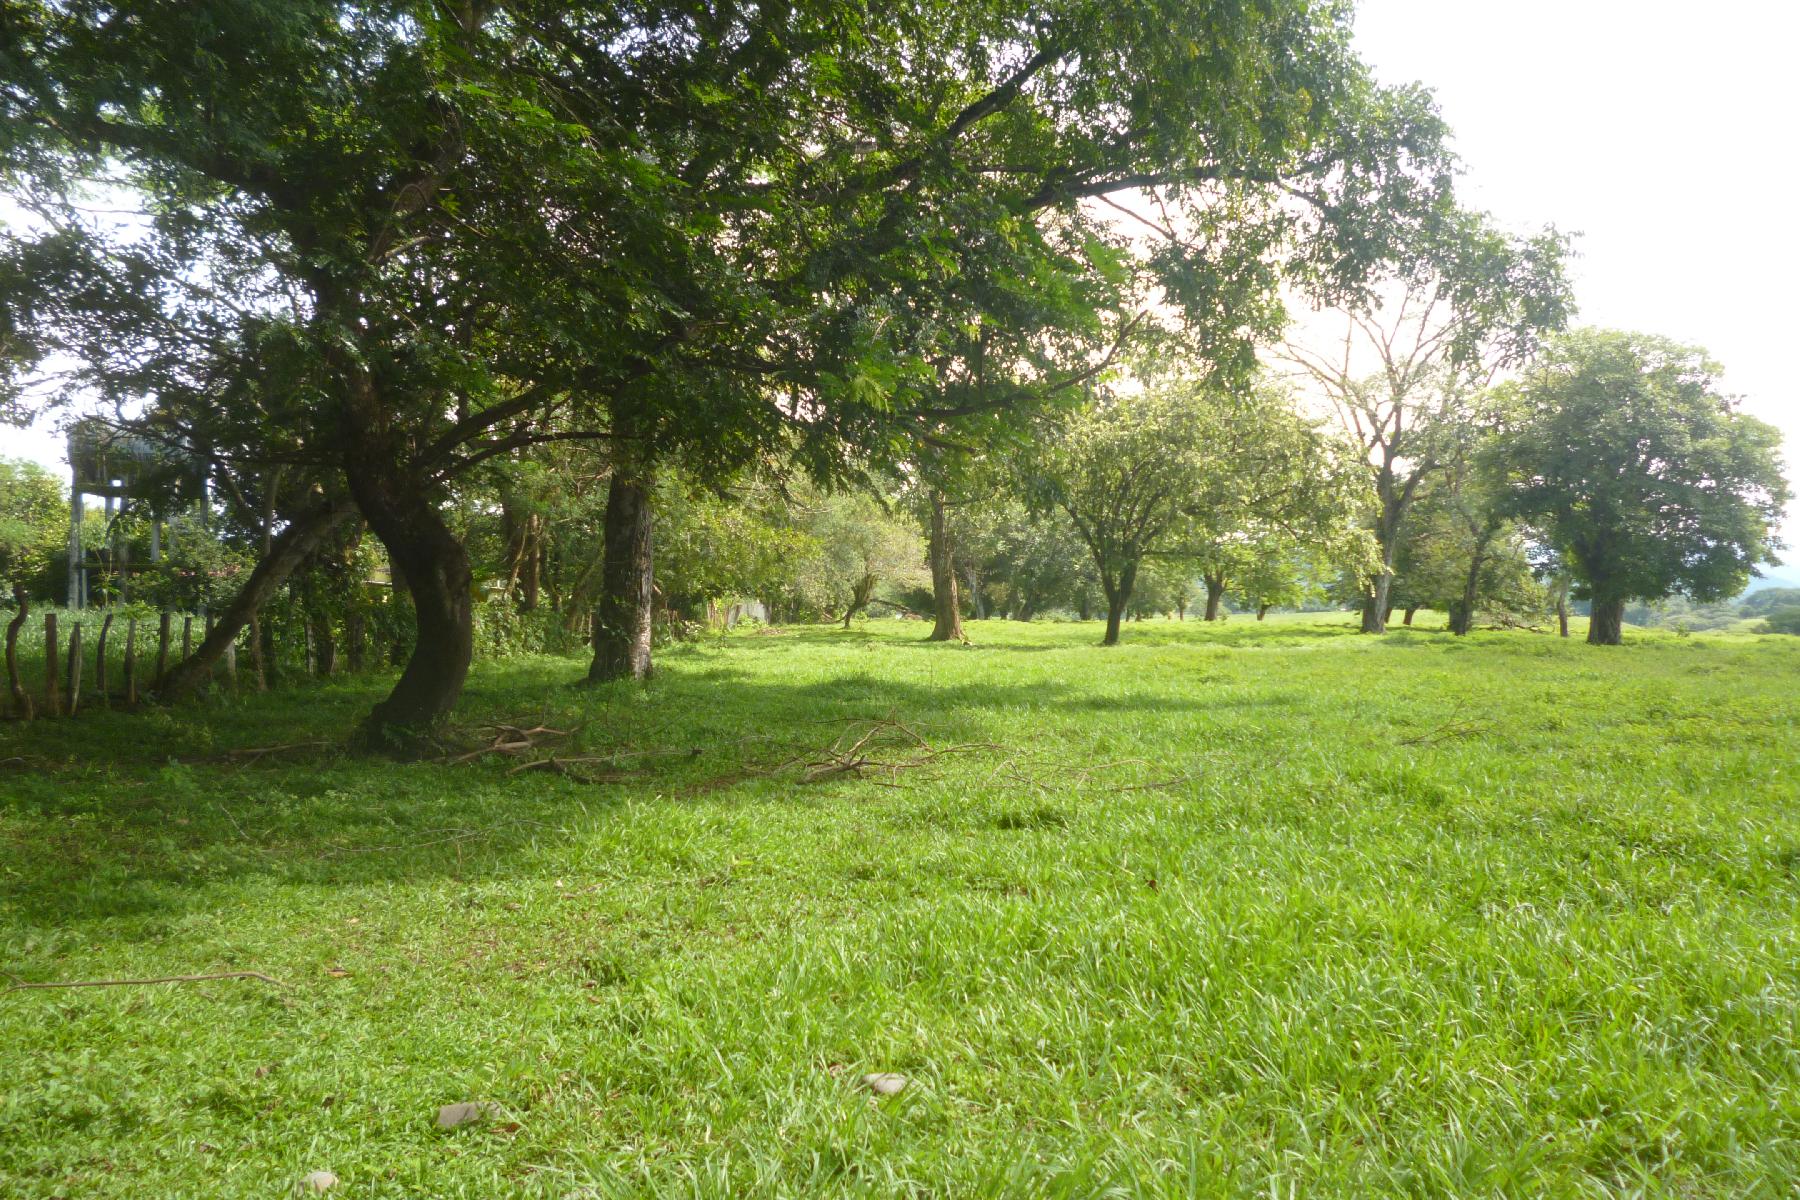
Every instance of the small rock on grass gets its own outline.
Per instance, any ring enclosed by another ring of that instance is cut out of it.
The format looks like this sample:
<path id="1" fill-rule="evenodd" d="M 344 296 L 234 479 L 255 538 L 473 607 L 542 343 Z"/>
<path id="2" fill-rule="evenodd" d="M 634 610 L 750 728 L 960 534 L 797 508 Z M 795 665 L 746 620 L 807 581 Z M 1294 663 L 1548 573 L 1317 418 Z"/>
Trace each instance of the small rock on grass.
<path id="1" fill-rule="evenodd" d="M 899 1093 L 910 1083 L 906 1076 L 896 1073 L 870 1073 L 862 1076 L 862 1082 L 876 1096 L 891 1096 Z"/>
<path id="2" fill-rule="evenodd" d="M 497 1111 L 497 1106 L 481 1102 L 462 1102 L 442 1106 L 437 1110 L 436 1124 L 439 1129 L 447 1130 L 484 1119 Z"/>
<path id="3" fill-rule="evenodd" d="M 309 1173 L 302 1179 L 300 1188 L 303 1192 L 315 1194 L 324 1192 L 336 1186 L 339 1181 L 338 1177 L 332 1172 L 324 1170 L 320 1170 Z"/>

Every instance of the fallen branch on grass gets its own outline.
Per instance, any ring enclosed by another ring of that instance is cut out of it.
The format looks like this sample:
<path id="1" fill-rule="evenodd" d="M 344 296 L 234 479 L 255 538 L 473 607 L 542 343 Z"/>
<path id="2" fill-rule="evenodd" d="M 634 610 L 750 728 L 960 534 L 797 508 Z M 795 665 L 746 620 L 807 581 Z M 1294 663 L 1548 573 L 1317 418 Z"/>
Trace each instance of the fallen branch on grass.
<path id="1" fill-rule="evenodd" d="M 1423 733 L 1410 738 L 1402 739 L 1398 744 L 1404 746 L 1416 746 L 1433 744 L 1439 741 L 1457 740 L 1475 737 L 1487 732 L 1487 725 L 1479 721 L 1463 719 L 1449 721 Z"/>
<path id="2" fill-rule="evenodd" d="M 49 989 L 92 987 L 130 986 L 208 981 L 241 978 L 256 979 L 278 987 L 287 988 L 288 984 L 263 973 L 254 971 L 233 971 L 227 972 L 131 979 L 109 979 L 69 981 L 28 982 L 12 984 L 8 990 Z"/>
<path id="3" fill-rule="evenodd" d="M 902 771 L 931 764 L 948 755 L 976 749 L 1004 749 L 996 743 L 968 743 L 945 747 L 934 747 L 911 727 L 893 717 L 878 720 L 846 746 L 845 741 L 849 734 L 841 736 L 811 761 L 803 762 L 802 782 L 816 782 L 841 775 L 859 775 L 866 770 L 886 771 L 892 777 Z M 903 759 L 879 758 L 875 753 L 887 734 L 898 736 L 886 738 L 888 742 L 897 741 L 916 752 Z M 773 768 L 771 774 L 802 761 L 791 759 Z"/>
<path id="4" fill-rule="evenodd" d="M 227 751 L 221 756 L 219 760 L 253 762 L 266 756 L 288 753 L 300 750 L 308 750 L 325 748 L 331 746 L 332 742 L 320 739 L 270 746 L 245 748 Z"/>
<path id="5" fill-rule="evenodd" d="M 444 756 L 440 761 L 451 764 L 461 764 L 491 755 L 517 757 L 542 748 L 546 741 L 561 741 L 572 737 L 578 730 L 563 731 L 542 724 L 528 728 L 510 724 L 499 723 L 492 725 L 479 727 L 473 732 L 492 735 L 489 744 L 461 754 Z"/>
<path id="6" fill-rule="evenodd" d="M 1494 614 L 1489 616 L 1489 625 L 1494 628 L 1531 632 L 1542 635 L 1548 635 L 1550 631 L 1532 622 L 1523 622 L 1503 614 Z"/>
<path id="7" fill-rule="evenodd" d="M 509 769 L 506 773 L 509 777 L 532 771 L 541 771 L 577 780 L 586 783 L 608 783 L 643 778 L 646 773 L 641 771 L 614 771 L 595 773 L 571 769 L 583 765 L 612 762 L 615 756 L 584 756 L 561 758 L 552 755 L 545 758 L 525 761 Z"/>

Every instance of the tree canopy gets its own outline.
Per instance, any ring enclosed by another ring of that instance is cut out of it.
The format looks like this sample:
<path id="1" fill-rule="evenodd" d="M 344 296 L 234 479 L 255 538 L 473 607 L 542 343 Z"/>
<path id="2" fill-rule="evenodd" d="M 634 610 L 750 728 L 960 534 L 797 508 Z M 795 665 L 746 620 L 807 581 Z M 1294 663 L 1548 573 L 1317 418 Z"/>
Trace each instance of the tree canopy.
<path id="1" fill-rule="evenodd" d="M 1563 553 L 1593 611 L 1589 642 L 1616 644 L 1623 607 L 1630 600 L 1653 600 L 1678 592 L 1700 601 L 1720 599 L 1742 592 L 1756 564 L 1775 561 L 1773 532 L 1789 494 L 1778 454 L 1779 434 L 1771 425 L 1744 414 L 1717 388 L 1718 367 L 1699 349 L 1646 334 L 1587 329 L 1558 338 L 1517 387 L 1524 413 L 1503 435 L 1496 458 L 1506 466 L 1507 510 L 1539 526 L 1545 538 Z"/>

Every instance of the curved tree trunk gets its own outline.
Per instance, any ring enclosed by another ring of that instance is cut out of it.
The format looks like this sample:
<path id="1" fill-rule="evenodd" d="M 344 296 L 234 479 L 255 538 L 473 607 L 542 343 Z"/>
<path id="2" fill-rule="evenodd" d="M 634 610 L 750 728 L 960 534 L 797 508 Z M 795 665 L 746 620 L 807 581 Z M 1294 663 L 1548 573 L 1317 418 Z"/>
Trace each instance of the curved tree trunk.
<path id="1" fill-rule="evenodd" d="M 464 686 L 473 651 L 472 572 L 467 551 L 419 483 L 394 467 L 399 458 L 353 451 L 346 473 L 356 502 L 371 529 L 382 542 L 410 593 L 416 628 L 414 643 L 400 677 L 388 697 L 375 706 L 362 725 L 360 740 L 372 749 L 408 748 L 452 710 Z"/>
<path id="2" fill-rule="evenodd" d="M 1403 611 L 1403 625 L 1409 627 L 1413 625 L 1415 616 L 1417 611 L 1417 606 L 1408 605 Z"/>
<path id="3" fill-rule="evenodd" d="M 1205 575 L 1203 579 L 1206 595 L 1204 621 L 1213 622 L 1221 620 L 1221 606 L 1226 580 L 1222 575 Z"/>
<path id="4" fill-rule="evenodd" d="M 961 622 L 958 583 L 954 567 L 954 546 L 947 526 L 944 495 L 934 487 L 930 495 L 931 506 L 929 540 L 929 555 L 933 586 L 934 610 L 934 626 L 927 641 L 966 641 Z"/>
<path id="5" fill-rule="evenodd" d="M 1383 476 L 1378 482 L 1378 493 L 1381 497 L 1381 507 L 1374 530 L 1380 554 L 1381 568 L 1372 581 L 1370 591 L 1364 595 L 1361 616 L 1361 633 L 1385 634 L 1393 606 L 1390 597 L 1400 526 L 1405 513 L 1406 501 L 1394 488 L 1394 484 L 1383 467 Z"/>
<path id="6" fill-rule="evenodd" d="M 328 534 L 356 511 L 346 499 L 319 503 L 297 514 L 269 544 L 268 549 L 194 653 L 169 669 L 154 687 L 160 700 L 169 701 L 185 696 L 203 684 L 212 668 L 274 593 L 313 552 Z M 253 637 L 254 659 L 260 688 L 263 668 L 261 649 Z"/>
<path id="7" fill-rule="evenodd" d="M 842 625 L 845 630 L 850 629 L 853 616 L 867 608 L 878 580 L 874 574 L 865 574 L 852 583 L 852 598 L 842 618 Z"/>
<path id="8" fill-rule="evenodd" d="M 1587 643 L 1591 645 L 1620 645 L 1622 641 L 1623 612 L 1625 607 L 1625 601 L 1621 599 L 1603 601 L 1597 598 L 1593 601 L 1587 638 Z"/>
<path id="9" fill-rule="evenodd" d="M 1264 620 L 1268 611 L 1271 606 L 1267 603 L 1258 604 L 1257 616 L 1256 618 L 1259 622 Z"/>
<path id="10" fill-rule="evenodd" d="M 647 679 L 651 673 L 654 591 L 653 533 L 648 471 L 626 471 L 616 464 L 609 488 L 604 527 L 604 544 L 600 594 L 595 612 L 592 640 L 593 655 L 586 681 L 591 685 L 621 679 Z"/>

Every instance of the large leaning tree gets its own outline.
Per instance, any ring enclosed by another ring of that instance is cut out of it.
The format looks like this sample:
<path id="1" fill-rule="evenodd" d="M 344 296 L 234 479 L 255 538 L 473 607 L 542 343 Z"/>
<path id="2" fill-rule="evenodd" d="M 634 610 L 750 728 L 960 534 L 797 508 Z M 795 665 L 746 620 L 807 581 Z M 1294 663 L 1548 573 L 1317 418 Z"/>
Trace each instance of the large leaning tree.
<path id="1" fill-rule="evenodd" d="M 1587 641 L 1596 645 L 1619 645 L 1624 608 L 1634 600 L 1653 601 L 1678 592 L 1703 603 L 1741 592 L 1758 563 L 1776 562 L 1774 531 L 1789 495 L 1779 456 L 1779 431 L 1741 412 L 1717 387 L 1718 367 L 1700 350 L 1646 334 L 1583 329 L 1556 340 L 1537 367 L 1517 385 L 1523 413 L 1503 435 L 1495 456 L 1506 467 L 1507 510 L 1536 526 L 1562 556 L 1592 610 Z"/>
<path id="2" fill-rule="evenodd" d="M 401 677 L 364 726 L 369 742 L 380 744 L 441 718 L 459 694 L 470 656 L 472 576 L 467 553 L 441 511 L 447 481 L 520 435 L 511 421 L 563 394 L 579 334 L 545 265 L 567 262 L 553 197 L 578 189 L 596 199 L 631 166 L 628 146 L 607 146 L 555 116 L 545 81 L 518 66 L 521 30 L 497 23 L 492 5 L 203 1 L 122 11 L 106 4 L 13 3 L 0 68 L 0 170 L 49 228 L 42 237 L 15 237 L 7 245 L 9 322 L 48 322 L 80 364 L 71 382 L 114 402 L 123 418 L 181 439 L 213 459 L 218 476 L 241 479 L 283 467 L 313 500 L 286 528 L 334 518 L 348 500 L 380 539 L 411 595 L 418 636 Z M 97 178 L 140 200 L 145 219 L 121 229 L 81 218 L 86 181 Z"/>

